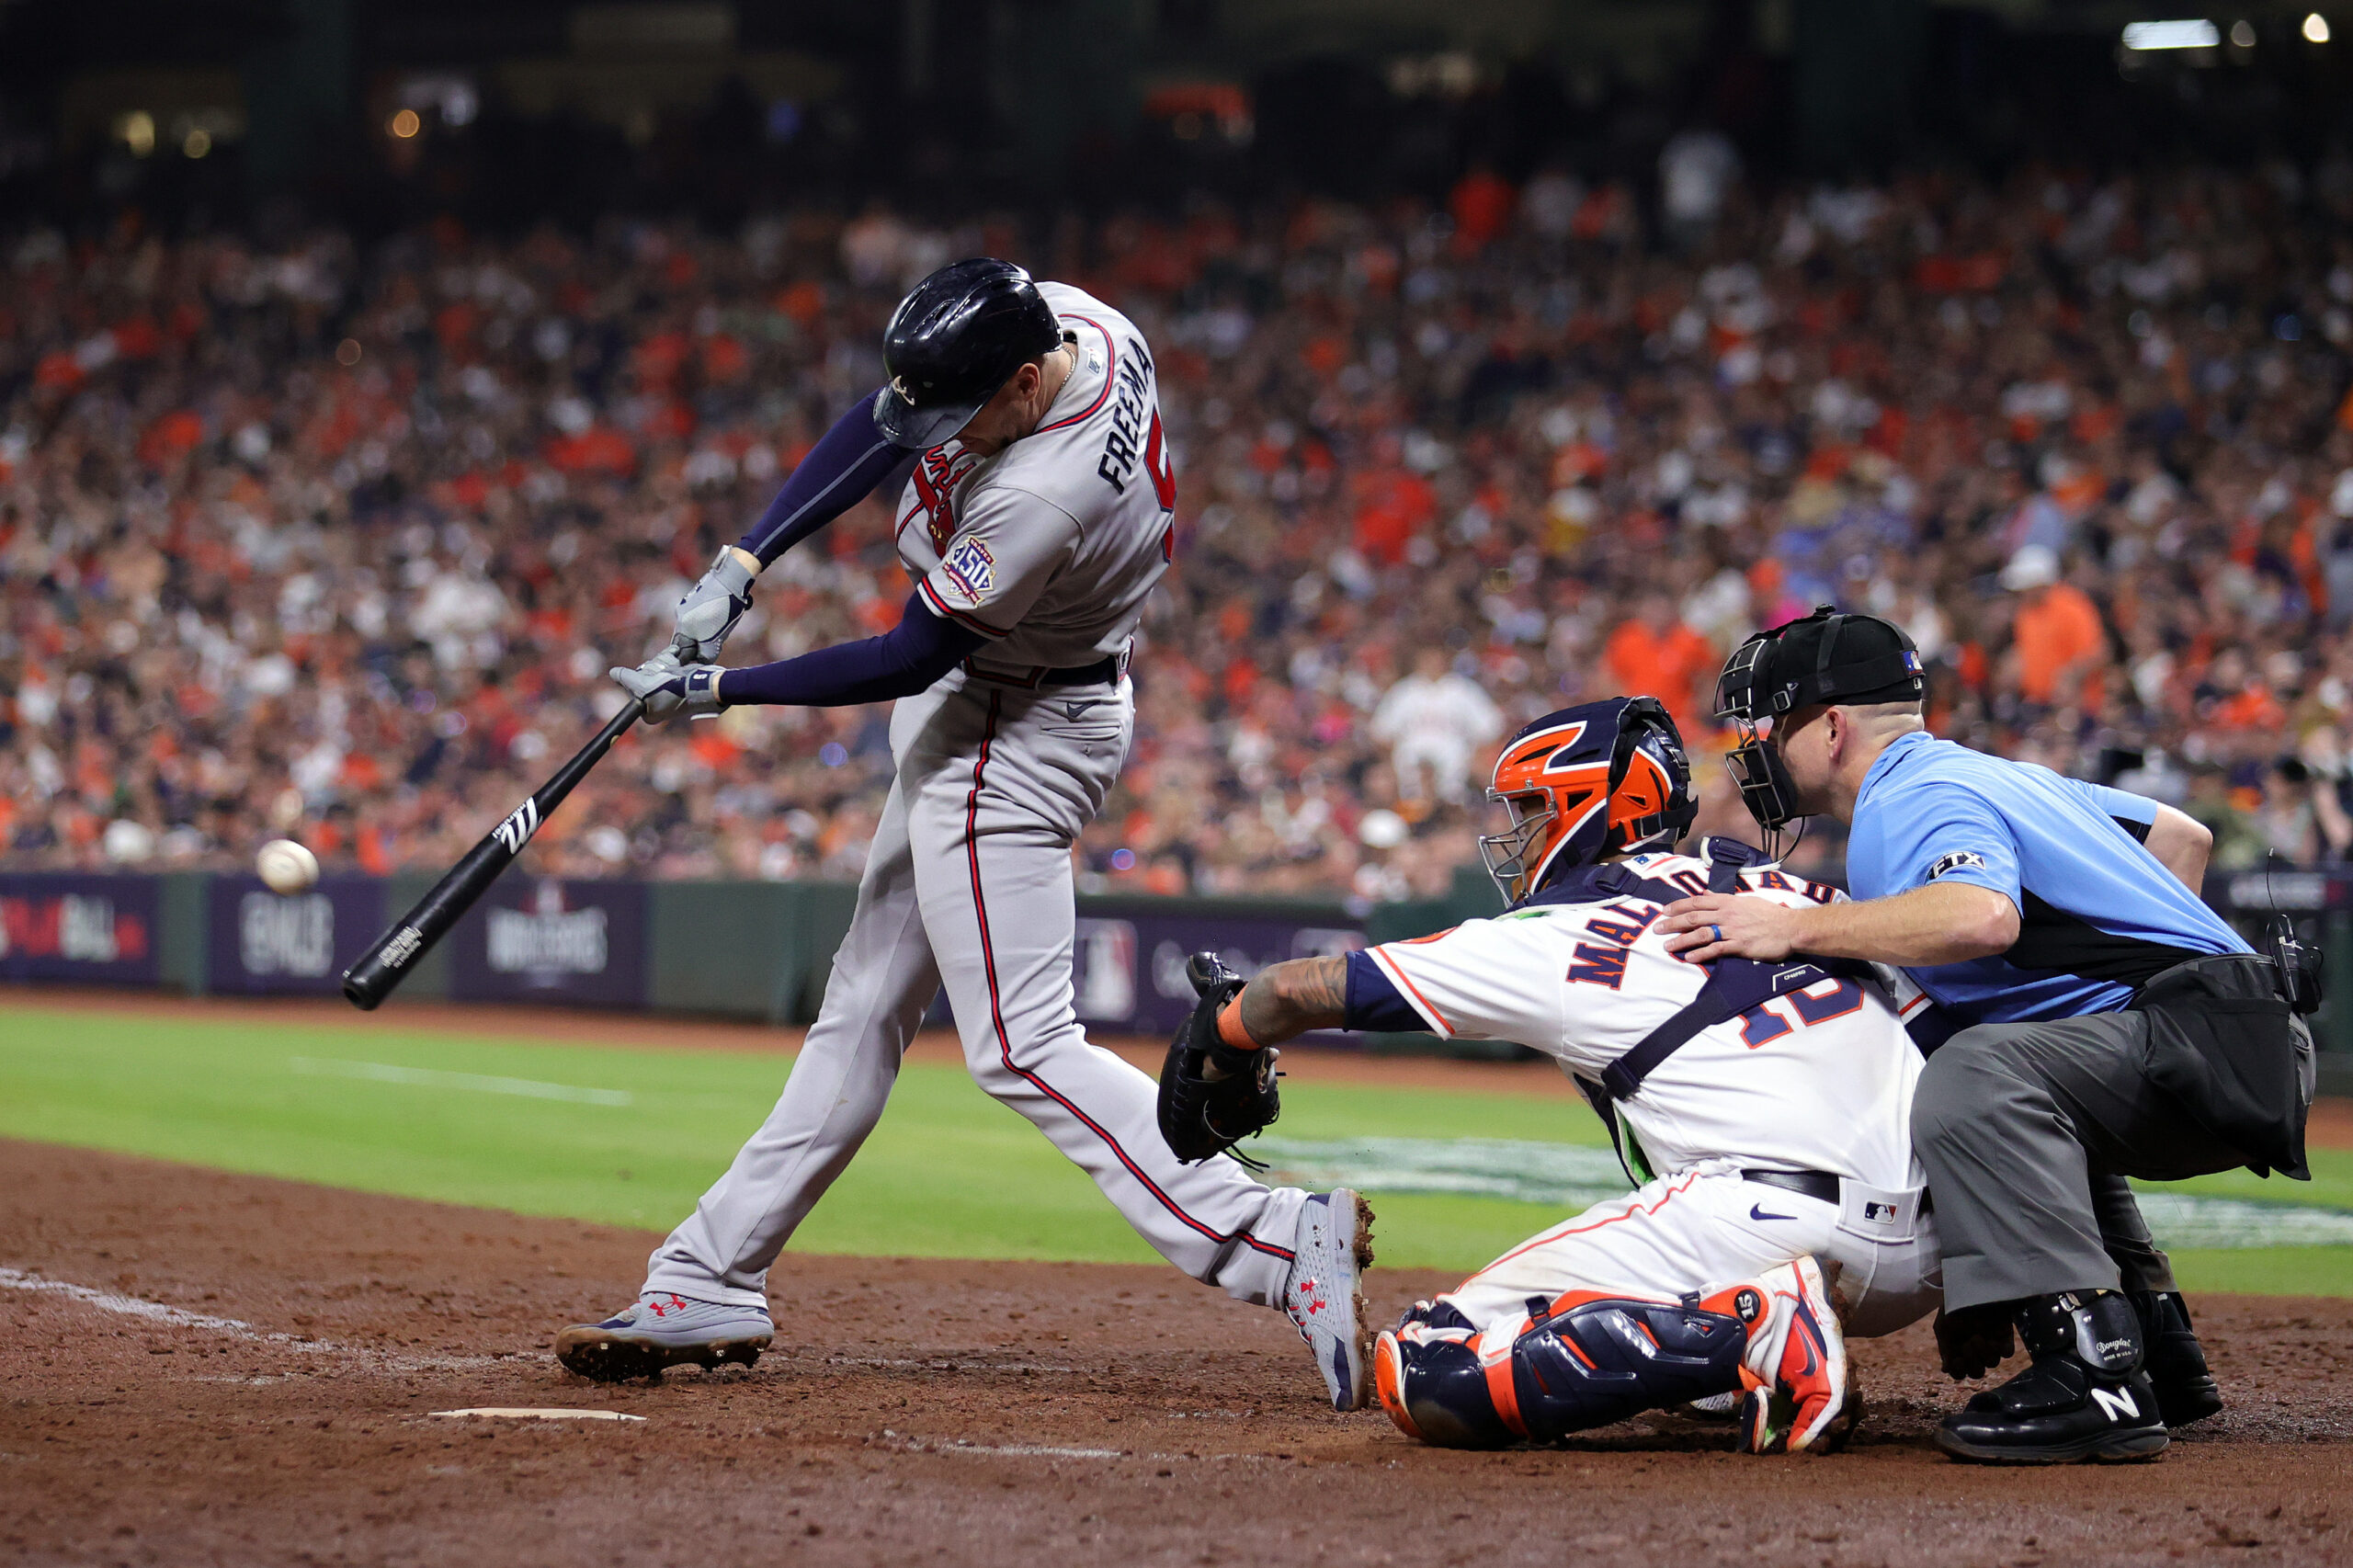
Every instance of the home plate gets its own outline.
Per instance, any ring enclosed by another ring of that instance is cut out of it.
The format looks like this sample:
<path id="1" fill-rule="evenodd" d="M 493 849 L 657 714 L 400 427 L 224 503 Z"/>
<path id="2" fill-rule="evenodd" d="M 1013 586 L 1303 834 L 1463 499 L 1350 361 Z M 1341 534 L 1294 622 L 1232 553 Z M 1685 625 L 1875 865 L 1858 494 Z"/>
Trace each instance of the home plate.
<path id="1" fill-rule="evenodd" d="M 459 1417 L 474 1416 L 510 1419 L 566 1420 L 603 1420 L 642 1423 L 646 1417 L 608 1410 L 563 1407 L 472 1407 L 435 1412 L 432 1415 Z"/>

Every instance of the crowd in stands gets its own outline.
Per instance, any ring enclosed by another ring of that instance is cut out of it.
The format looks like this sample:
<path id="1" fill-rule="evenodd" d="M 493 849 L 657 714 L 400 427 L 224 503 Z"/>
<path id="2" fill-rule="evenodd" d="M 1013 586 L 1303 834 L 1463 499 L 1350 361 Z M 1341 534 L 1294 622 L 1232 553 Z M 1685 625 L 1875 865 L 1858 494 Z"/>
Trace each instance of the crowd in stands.
<path id="1" fill-rule="evenodd" d="M 619 705 L 604 671 L 663 642 L 676 597 L 842 409 L 880 384 L 879 330 L 903 289 L 948 258 L 999 253 L 1093 290 L 1137 319 L 1156 348 L 1180 498 L 1176 562 L 1146 618 L 1134 666 L 1140 725 L 1120 789 L 1078 847 L 1085 888 L 1398 898 L 1438 892 L 1474 852 L 1492 743 L 1547 709 L 1625 689 L 1660 694 L 1694 745 L 1711 830 L 1745 825 L 1714 761 L 1711 687 L 1725 651 L 1750 631 L 1831 601 L 1899 619 L 1927 658 L 1939 733 L 2178 801 L 2217 828 L 2221 866 L 2353 856 L 2346 789 L 2353 733 L 2353 163 L 2095 178 L 2059 169 L 1765 193 L 1730 186 L 1716 209 L 1662 222 L 1631 189 L 1548 171 L 1518 187 L 1478 170 L 1446 202 L 1187 209 L 1028 230 L 1006 219 L 936 229 L 891 213 L 790 212 L 722 237 L 649 222 L 494 240 L 440 223 L 364 251 L 332 232 L 288 240 L 19 232 L 0 246 L 0 828 L 8 867 L 234 865 L 276 835 L 304 838 L 332 869 L 440 869 Z M 716 722 L 634 733 L 540 833 L 529 863 L 568 875 L 853 877 L 888 773 L 883 711 L 736 709 Z M 880 496 L 771 568 L 727 659 L 752 663 L 887 629 L 907 596 Z M 1817 835 L 1800 855 L 1835 870 L 1836 839 Z"/>

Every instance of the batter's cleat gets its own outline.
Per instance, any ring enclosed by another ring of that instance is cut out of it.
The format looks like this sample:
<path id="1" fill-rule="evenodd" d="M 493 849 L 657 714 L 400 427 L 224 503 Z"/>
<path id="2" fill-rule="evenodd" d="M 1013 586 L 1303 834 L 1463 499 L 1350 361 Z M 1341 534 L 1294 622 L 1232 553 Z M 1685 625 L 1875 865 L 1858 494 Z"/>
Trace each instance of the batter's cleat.
<path id="1" fill-rule="evenodd" d="M 766 1311 L 696 1301 L 665 1291 L 648 1291 L 624 1311 L 598 1324 L 569 1326 L 559 1334 L 554 1344 L 557 1358 L 568 1370 L 602 1383 L 658 1376 L 670 1366 L 694 1362 L 710 1370 L 728 1362 L 751 1367 L 771 1342 L 775 1328 Z"/>
<path id="2" fill-rule="evenodd" d="M 2168 1427 L 2188 1425 L 2220 1413 L 2223 1403 L 2188 1315 L 2185 1300 L 2177 1292 L 2140 1292 L 2129 1293 L 2141 1330 L 2144 1350 L 2143 1369 L 2149 1376 L 2160 1417 Z"/>
<path id="3" fill-rule="evenodd" d="M 1803 1256 L 1701 1302 L 1713 1307 L 1719 1299 L 1731 1299 L 1733 1313 L 1748 1325 L 1750 1337 L 1741 1363 L 1746 1392 L 1737 1415 L 1742 1449 L 1753 1453 L 1831 1452 L 1842 1446 L 1861 1416 L 1842 1333 L 1822 1270 L 1812 1256 Z M 1746 1296 L 1761 1298 L 1752 1307 Z"/>
<path id="4" fill-rule="evenodd" d="M 1936 1437 L 1938 1447 L 1957 1459 L 1977 1462 L 2022 1465 L 2148 1460 L 2160 1453 L 2170 1442 L 2143 1360 L 2139 1322 L 2128 1299 L 2115 1290 L 2063 1292 L 2022 1302 L 2018 1312 L 2018 1329 L 2033 1358 L 2029 1367 L 2002 1385 L 1976 1395 L 1942 1423 Z"/>
<path id="5" fill-rule="evenodd" d="M 1364 1199 L 1351 1189 L 1338 1188 L 1311 1197 L 1303 1204 L 1294 1242 L 1294 1256 L 1284 1290 L 1283 1309 L 1312 1350 L 1336 1412 L 1362 1409 L 1371 1392 L 1366 1375 L 1371 1343 L 1361 1287 L 1361 1272 L 1374 1261 L 1370 1237 L 1372 1211 Z"/>

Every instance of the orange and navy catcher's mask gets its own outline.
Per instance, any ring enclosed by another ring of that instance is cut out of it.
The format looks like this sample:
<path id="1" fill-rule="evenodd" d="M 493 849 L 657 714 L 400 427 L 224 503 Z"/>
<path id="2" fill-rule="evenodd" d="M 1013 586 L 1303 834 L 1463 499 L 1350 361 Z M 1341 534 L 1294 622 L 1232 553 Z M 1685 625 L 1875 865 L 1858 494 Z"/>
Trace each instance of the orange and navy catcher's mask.
<path id="1" fill-rule="evenodd" d="M 1525 726 L 1505 745 L 1496 761 L 1488 795 L 1510 815 L 1506 831 L 1481 838 L 1482 858 L 1508 904 L 1521 901 L 1569 869 L 1596 863 L 1608 855 L 1647 847 L 1671 847 L 1688 829 L 1698 811 L 1688 765 L 1676 723 L 1660 700 L 1648 697 L 1620 697 L 1555 711 Z"/>

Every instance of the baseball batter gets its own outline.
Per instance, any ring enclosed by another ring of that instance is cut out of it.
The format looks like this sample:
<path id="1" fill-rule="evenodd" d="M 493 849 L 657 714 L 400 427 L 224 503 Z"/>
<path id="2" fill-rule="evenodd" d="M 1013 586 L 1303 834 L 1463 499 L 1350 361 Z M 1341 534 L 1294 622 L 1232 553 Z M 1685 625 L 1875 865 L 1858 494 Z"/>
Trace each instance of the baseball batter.
<path id="1" fill-rule="evenodd" d="M 1310 1344 L 1336 1409 L 1357 1409 L 1367 1400 L 1358 1270 L 1370 1261 L 1369 1212 L 1354 1193 L 1268 1189 L 1230 1162 L 1180 1165 L 1157 1134 L 1153 1080 L 1087 1040 L 1073 1009 L 1073 842 L 1102 803 L 1128 750 L 1133 717 L 1129 646 L 1146 598 L 1174 556 L 1175 478 L 1159 416 L 1154 358 L 1135 324 L 1088 294 L 985 258 L 943 267 L 903 301 L 885 335 L 886 387 L 846 415 L 801 463 L 761 520 L 683 600 L 671 651 L 615 678 L 661 720 L 749 702 L 830 705 L 898 699 L 890 731 L 895 772 L 819 1016 L 769 1119 L 653 1257 L 639 1301 L 603 1323 L 565 1329 L 556 1346 L 565 1367 L 605 1381 L 654 1373 L 674 1362 L 753 1361 L 772 1335 L 765 1277 L 782 1247 L 876 1125 L 918 1020 L 944 984 L 975 1081 L 1044 1131 L 1165 1258 L 1241 1300 L 1284 1309 Z M 915 589 L 893 632 L 756 668 L 723 670 L 710 662 L 749 599 L 756 572 L 898 473 L 904 475 L 895 541 Z"/>
<path id="2" fill-rule="evenodd" d="M 1555 1057 L 1604 1118 L 1637 1189 L 1528 1240 L 1379 1337 L 1375 1371 L 1381 1403 L 1401 1429 L 1437 1445 L 1478 1447 L 1553 1438 L 1654 1407 L 1742 1392 L 1743 1445 L 1753 1451 L 1836 1447 L 1855 1421 L 1840 1328 L 1818 1259 L 1830 1264 L 1850 1333 L 1876 1336 L 1916 1321 L 1938 1304 L 1938 1256 L 1907 1124 L 1922 1060 L 1901 1018 L 1928 1004 L 1897 971 L 1858 964 L 1680 961 L 1653 927 L 1662 907 L 1697 889 L 1737 890 L 1785 903 L 1826 903 L 1844 894 L 1782 872 L 1745 846 L 1711 839 L 1699 858 L 1671 853 L 1697 809 L 1674 722 L 1656 699 L 1618 698 L 1547 715 L 1512 737 L 1496 763 L 1491 794 L 1511 812 L 1511 830 L 1483 841 L 1508 911 L 1432 937 L 1269 967 L 1222 1006 L 1214 1028 L 1225 1045 L 1247 1052 L 1317 1028 L 1401 1029 L 1518 1041 Z"/>

